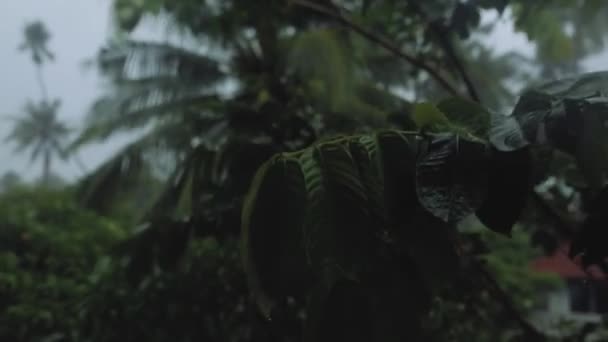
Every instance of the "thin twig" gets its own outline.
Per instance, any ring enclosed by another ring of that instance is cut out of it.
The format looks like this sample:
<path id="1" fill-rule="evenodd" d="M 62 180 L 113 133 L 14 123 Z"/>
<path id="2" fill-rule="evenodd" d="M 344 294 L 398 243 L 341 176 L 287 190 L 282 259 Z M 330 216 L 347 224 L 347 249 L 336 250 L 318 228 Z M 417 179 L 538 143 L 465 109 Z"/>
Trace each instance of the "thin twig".
<path id="1" fill-rule="evenodd" d="M 361 36 L 381 46 L 392 53 L 406 61 L 413 66 L 425 71 L 447 91 L 456 96 L 460 95 L 459 90 L 455 87 L 436 70 L 425 62 L 415 57 L 404 52 L 398 47 L 394 45 L 384 38 L 375 34 L 363 27 L 359 25 L 346 16 L 342 11 L 337 11 L 319 4 L 306 0 L 288 0 L 292 3 L 301 7 L 309 9 L 325 15 L 334 19 L 340 22 Z"/>

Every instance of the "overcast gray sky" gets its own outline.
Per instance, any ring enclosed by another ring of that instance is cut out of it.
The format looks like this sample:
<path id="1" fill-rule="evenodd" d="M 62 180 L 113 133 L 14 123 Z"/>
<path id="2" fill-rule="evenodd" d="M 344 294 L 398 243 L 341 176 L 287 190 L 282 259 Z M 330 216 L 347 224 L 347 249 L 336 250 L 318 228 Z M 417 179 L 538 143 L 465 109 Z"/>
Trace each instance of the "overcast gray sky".
<path id="1" fill-rule="evenodd" d="M 50 95 L 62 99 L 60 116 L 76 128 L 80 125 L 89 106 L 101 90 L 101 81 L 93 70 L 86 70 L 83 66 L 83 62 L 94 55 L 103 44 L 111 31 L 109 11 L 111 0 L 1 0 L 0 8 L 0 115 L 20 114 L 27 98 L 37 99 L 39 95 L 33 66 L 28 55 L 17 51 L 17 46 L 21 43 L 23 26 L 29 21 L 40 19 L 44 21 L 53 36 L 49 45 L 56 54 L 57 58 L 55 62 L 46 66 L 44 74 L 46 78 Z M 40 164 L 30 163 L 28 155 L 13 155 L 12 147 L 3 142 L 0 146 L 0 175 L 9 170 L 13 170 L 30 179 L 40 174 Z M 508 20 L 504 18 L 496 31 L 488 41 L 498 53 L 516 49 L 532 53 L 532 49 L 523 35 L 514 33 Z M 90 170 L 111 155 L 127 140 L 123 139 L 114 139 L 109 143 L 90 146 L 81 150 L 80 155 Z M 73 162 L 56 164 L 55 170 L 67 180 L 83 175 Z M 608 53 L 603 53 L 590 59 L 586 65 L 589 70 L 608 69 Z M 6 135 L 9 128 L 9 122 L 0 121 L 0 142 Z M 483 18 L 487 20 L 495 20 L 492 14 Z"/>
<path id="2" fill-rule="evenodd" d="M 110 31 L 109 0 L 28 0 L 10 1 L 2 0 L 0 6 L 0 115 L 19 115 L 27 98 L 38 99 L 40 94 L 36 82 L 34 68 L 28 55 L 16 50 L 22 39 L 24 26 L 27 22 L 38 19 L 44 21 L 52 35 L 49 45 L 51 50 L 56 54 L 56 61 L 45 66 L 44 73 L 51 97 L 61 98 L 62 102 L 60 117 L 68 122 L 73 127 L 79 127 L 88 107 L 99 92 L 101 83 L 94 70 L 88 70 L 83 67 L 83 62 L 88 58 L 92 57 L 104 42 Z M 41 166 L 37 163 L 29 163 L 29 155 L 14 155 L 12 145 L 2 142 L 10 127 L 10 122 L 0 121 L 0 142 L 0 175 L 9 170 L 13 170 L 30 178 L 39 176 Z M 91 169 L 118 148 L 118 142 L 83 149 L 80 153 L 81 157 Z M 81 175 L 80 170 L 71 162 L 56 165 L 56 171 L 68 180 Z"/>

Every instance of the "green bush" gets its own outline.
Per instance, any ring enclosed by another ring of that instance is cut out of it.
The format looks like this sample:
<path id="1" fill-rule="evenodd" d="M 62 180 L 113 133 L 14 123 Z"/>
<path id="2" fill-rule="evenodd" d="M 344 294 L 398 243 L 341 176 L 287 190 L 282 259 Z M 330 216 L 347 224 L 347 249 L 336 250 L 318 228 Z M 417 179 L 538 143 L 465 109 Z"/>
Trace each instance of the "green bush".
<path id="1" fill-rule="evenodd" d="M 78 323 L 77 309 L 88 288 L 88 277 L 99 257 L 126 234 L 119 226 L 107 219 L 79 207 L 68 191 L 54 191 L 30 187 L 18 187 L 0 195 L 0 341 L 55 341 L 72 340 L 76 338 Z"/>

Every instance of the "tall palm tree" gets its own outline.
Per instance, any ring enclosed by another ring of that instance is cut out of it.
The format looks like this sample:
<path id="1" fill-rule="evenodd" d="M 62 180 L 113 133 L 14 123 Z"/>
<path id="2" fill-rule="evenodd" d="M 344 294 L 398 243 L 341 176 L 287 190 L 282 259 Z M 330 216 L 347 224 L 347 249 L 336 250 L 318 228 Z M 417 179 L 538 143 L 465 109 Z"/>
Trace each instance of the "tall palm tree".
<path id="1" fill-rule="evenodd" d="M 65 151 L 65 140 L 70 131 L 68 127 L 57 119 L 57 112 L 60 105 L 60 100 L 55 100 L 51 102 L 44 100 L 37 104 L 30 102 L 26 103 L 24 116 L 14 119 L 15 123 L 11 132 L 4 141 L 10 142 L 14 142 L 16 146 L 15 152 L 19 153 L 27 149 L 31 150 L 30 158 L 32 162 L 42 158 L 42 180 L 44 184 L 48 184 L 51 176 L 51 165 L 53 157 L 58 156 L 62 159 L 66 159 L 67 155 Z"/>
<path id="2" fill-rule="evenodd" d="M 19 51 L 30 51 L 32 59 L 36 66 L 36 76 L 44 99 L 47 99 L 47 90 L 42 74 L 42 65 L 46 60 L 50 61 L 54 60 L 54 54 L 48 49 L 47 44 L 51 37 L 51 36 L 44 24 L 40 21 L 34 21 L 26 25 L 24 29 L 24 42 L 19 47 Z"/>

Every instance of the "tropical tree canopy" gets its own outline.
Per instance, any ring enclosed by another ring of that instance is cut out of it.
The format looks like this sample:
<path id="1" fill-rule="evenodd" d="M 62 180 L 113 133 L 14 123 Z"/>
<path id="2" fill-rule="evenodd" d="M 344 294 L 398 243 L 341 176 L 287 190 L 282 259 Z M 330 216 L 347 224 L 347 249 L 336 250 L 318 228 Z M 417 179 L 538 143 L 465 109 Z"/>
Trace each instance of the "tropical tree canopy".
<path id="1" fill-rule="evenodd" d="M 67 127 L 57 120 L 58 102 L 48 100 L 42 76 L 42 100 L 29 105 L 9 137 L 21 149 L 31 148 L 32 159 L 73 153 L 84 146 L 127 134 L 131 141 L 87 175 L 61 190 L 45 189 L 37 202 L 36 190 L 7 174 L 0 197 L 1 266 L 0 291 L 0 326 L 19 328 L 0 330 L 0 340 L 93 341 L 503 341 L 582 340 L 607 333 L 604 322 L 549 326 L 547 296 L 567 292 L 568 281 L 528 267 L 536 259 L 565 252 L 583 273 L 607 269 L 604 209 L 606 177 L 606 72 L 584 73 L 583 60 L 604 48 L 606 1 L 470 1 L 314 0 L 226 1 L 204 0 L 112 0 L 114 33 L 92 60 L 106 82 L 74 140 L 66 141 Z M 533 53 L 499 52 L 489 35 L 503 21 L 528 37 Z M 50 55 L 45 47 L 50 36 L 43 25 L 29 25 L 25 40 L 38 69 Z"/>
<path id="2" fill-rule="evenodd" d="M 570 148 L 578 142 L 539 141 L 529 133 L 541 128 L 554 137 L 562 133 L 549 127 L 562 120 L 559 108 L 570 101 L 568 94 L 537 87 L 523 94 L 511 116 L 501 116 L 513 106 L 515 93 L 507 82 L 531 82 L 529 69 L 541 69 L 539 79 L 576 71 L 579 60 L 601 47 L 601 41 L 578 46 L 580 54 L 546 54 L 539 49 L 534 60 L 516 54 L 496 55 L 475 36 L 482 31 L 480 18 L 483 11 L 510 12 L 519 29 L 541 46 L 558 50 L 561 44 L 574 44 L 575 36 L 556 25 L 550 35 L 539 31 L 528 18 L 532 8 L 548 13 L 564 16 L 562 20 L 584 26 L 586 20 L 563 10 L 565 5 L 555 2 L 529 6 L 522 2 L 493 1 L 457 4 L 443 1 L 420 2 L 364 1 L 360 2 L 274 1 L 264 5 L 244 2 L 157 1 L 140 3 L 115 1 L 115 20 L 119 27 L 130 32 L 146 25 L 168 25 L 185 38 L 148 41 L 118 38 L 100 51 L 96 62 L 111 84 L 109 93 L 93 105 L 88 126 L 73 148 L 124 130 L 143 129 L 140 137 L 83 182 L 86 205 L 108 212 L 126 189 L 138 189 L 139 174 L 170 165 L 160 177 L 169 181 L 140 219 L 145 228 L 132 239 L 140 247 L 123 249 L 130 259 L 127 270 L 137 284 L 156 266 L 169 272 L 184 259 L 190 244 L 210 236 L 219 237 L 220 245 L 243 240 L 250 288 L 267 318 L 280 322 L 270 328 L 279 340 L 286 338 L 381 340 L 427 335 L 428 316 L 442 315 L 433 302 L 439 292 L 448 302 L 484 293 L 504 305 L 502 292 L 491 287 L 494 268 L 461 265 L 478 256 L 460 254 L 471 247 L 473 237 L 456 235 L 454 224 L 474 211 L 484 225 L 506 234 L 514 224 L 524 224 L 529 234 L 537 233 L 535 219 L 526 214 L 530 197 L 537 199 L 532 186 L 544 178 L 537 172 L 537 148 L 543 142 L 577 157 Z M 518 318 L 517 310 L 507 310 L 515 331 L 529 337 L 543 336 Z M 464 274 L 478 280 L 479 293 L 471 293 L 471 282 L 453 282 Z M 464 297 L 454 299 L 440 286 L 449 283 Z M 547 98 L 545 104 L 532 104 L 538 92 Z M 601 91 L 603 84 L 600 78 L 587 89 Z M 606 9 L 601 5 L 588 13 L 593 17 Z M 574 94 L 576 100 L 587 101 L 586 95 Z M 364 330 L 341 329 L 356 326 Z"/>
<path id="3" fill-rule="evenodd" d="M 532 190 L 530 148 L 544 143 L 574 155 L 589 185 L 598 191 L 606 185 L 608 168 L 602 161 L 607 155 L 606 127 L 597 123 L 608 113 L 607 100 L 602 94 L 607 85 L 605 71 L 551 83 L 525 93 L 511 116 L 492 120 L 489 145 L 455 134 L 428 135 L 395 131 L 341 138 L 316 144 L 301 152 L 276 155 L 259 170 L 245 204 L 243 218 L 243 234 L 246 264 L 251 286 L 264 313 L 271 318 L 276 306 L 285 305 L 287 297 L 303 299 L 315 305 L 307 308 L 307 325 L 314 340 L 345 339 L 353 334 L 367 341 L 385 340 L 386 334 L 397 341 L 411 335 L 425 341 L 421 320 L 429 309 L 435 287 L 456 286 L 458 270 L 469 256 L 461 254 L 455 224 L 473 213 L 488 228 L 509 235 L 514 224 L 520 219 L 526 198 Z M 581 232 L 570 250 L 572 257 L 582 254 L 583 266 L 597 264 L 607 270 L 608 251 L 597 241 L 604 241 L 604 210 L 597 206 L 604 201 L 605 189 L 601 192 Z M 429 299 L 415 291 L 400 291 L 398 300 L 391 288 L 407 289 L 419 282 L 418 288 L 428 288 Z M 373 324 L 374 316 L 386 324 L 389 319 L 397 331 L 386 332 L 386 326 Z M 453 113 L 434 114 L 427 103 L 424 114 L 445 119 Z M 475 112 L 477 105 L 469 108 L 461 103 L 460 108 L 453 106 L 452 110 Z"/>

